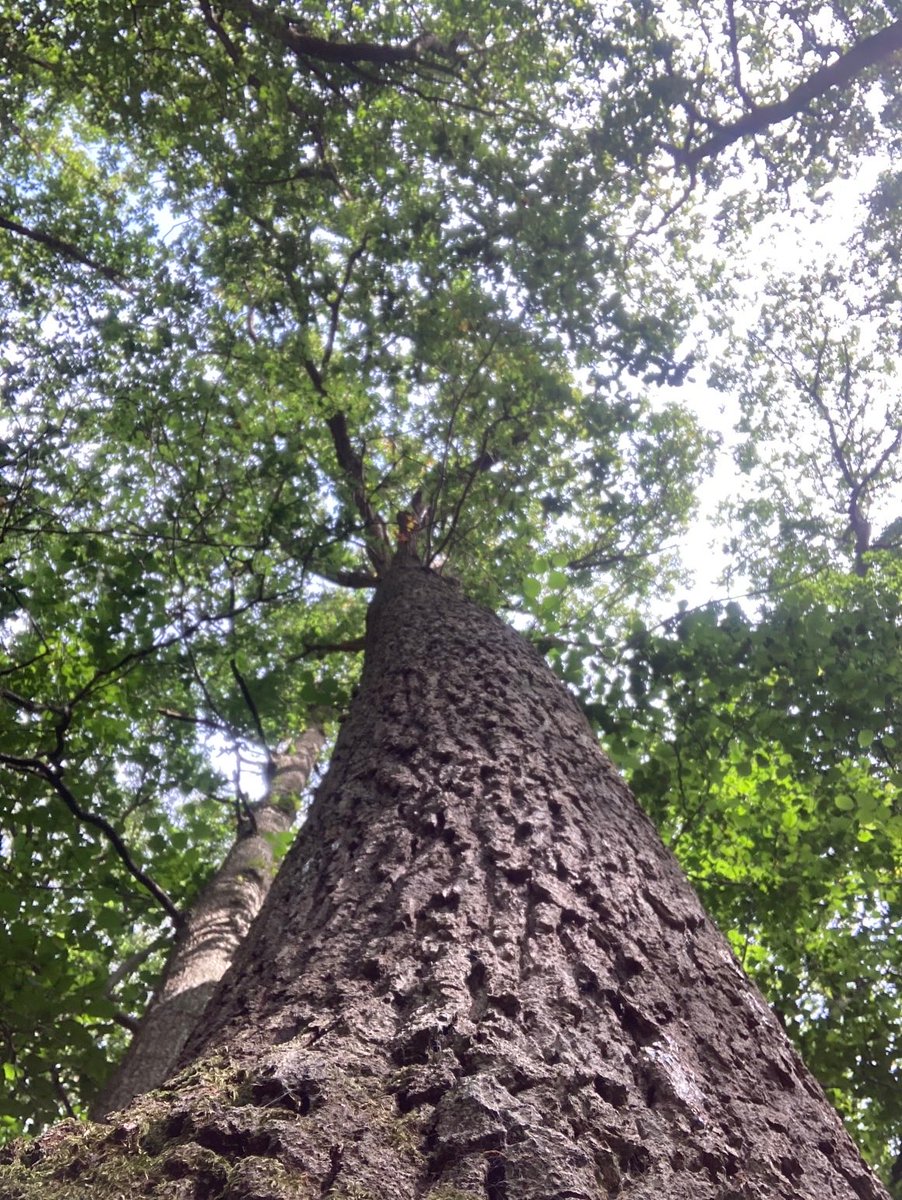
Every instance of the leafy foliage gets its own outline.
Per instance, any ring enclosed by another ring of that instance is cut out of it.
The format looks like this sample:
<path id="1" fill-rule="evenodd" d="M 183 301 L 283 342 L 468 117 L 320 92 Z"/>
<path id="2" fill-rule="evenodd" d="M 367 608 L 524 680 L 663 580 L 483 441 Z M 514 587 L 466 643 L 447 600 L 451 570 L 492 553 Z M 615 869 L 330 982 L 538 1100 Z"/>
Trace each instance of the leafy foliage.
<path id="1" fill-rule="evenodd" d="M 829 259 L 792 277 L 784 274 L 771 281 L 744 344 L 716 367 L 713 380 L 738 396 L 742 413 L 740 430 L 745 435 L 736 450 L 737 467 L 755 486 L 729 506 L 741 534 L 731 540 L 732 570 L 744 570 L 754 582 L 778 584 L 815 569 L 845 564 L 860 576 L 866 574 L 869 552 L 899 550 L 893 523 L 902 475 L 902 402 L 895 382 L 900 335 L 894 313 L 874 304 L 869 282 L 875 251 L 856 235 L 846 247 L 844 267 Z"/>

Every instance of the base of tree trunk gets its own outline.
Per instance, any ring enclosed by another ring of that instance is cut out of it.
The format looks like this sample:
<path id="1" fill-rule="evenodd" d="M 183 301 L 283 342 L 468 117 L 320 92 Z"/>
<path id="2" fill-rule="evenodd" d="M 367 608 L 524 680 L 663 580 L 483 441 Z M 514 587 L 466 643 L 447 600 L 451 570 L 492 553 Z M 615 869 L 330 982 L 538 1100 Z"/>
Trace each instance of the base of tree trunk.
<path id="1" fill-rule="evenodd" d="M 460 1075 L 461 1065 L 449 1051 L 405 1066 L 375 1062 L 366 1044 L 341 1033 L 335 1050 L 282 1050 L 248 1071 L 211 1058 L 173 1080 L 174 1088 L 141 1098 L 108 1125 L 65 1122 L 34 1143 L 3 1154 L 8 1165 L 0 1170 L 0 1200 L 66 1200 L 154 1198 L 158 1200 L 396 1200 L 566 1200 L 662 1200 L 759 1200 L 763 1197 L 843 1197 L 876 1200 L 885 1195 L 853 1152 L 837 1120 L 834 1135 L 817 1147 L 825 1162 L 821 1178 L 807 1178 L 801 1154 L 774 1155 L 775 1143 L 803 1145 L 811 1135 L 809 1123 L 774 1120 L 770 1141 L 757 1148 L 750 1137 L 699 1136 L 683 1104 L 665 1096 L 660 1101 L 665 1128 L 658 1137 L 653 1128 L 624 1086 L 599 1074 L 583 1081 L 549 1067 L 546 1080 L 503 1083 L 495 1073 L 468 1066 L 473 1073 Z M 339 1061 L 356 1045 L 357 1062 Z"/>
<path id="2" fill-rule="evenodd" d="M 675 862 L 599 748 L 576 704 L 522 638 L 437 577 L 408 562 L 389 571 L 371 610 L 364 680 L 309 818 L 187 1052 L 193 1063 L 166 1087 L 111 1118 L 111 1128 L 62 1126 L 23 1150 L 0 1176 L 0 1200 L 160 1197 L 169 1200 L 810 1200 L 879 1200 L 885 1196 L 776 1020 L 707 917 Z"/>

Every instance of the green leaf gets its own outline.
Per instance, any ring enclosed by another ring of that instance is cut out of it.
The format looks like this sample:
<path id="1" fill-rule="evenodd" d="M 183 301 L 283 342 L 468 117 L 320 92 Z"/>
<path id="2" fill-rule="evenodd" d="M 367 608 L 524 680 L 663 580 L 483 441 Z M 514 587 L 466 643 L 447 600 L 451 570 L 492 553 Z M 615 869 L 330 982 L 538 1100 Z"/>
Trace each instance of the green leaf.
<path id="1" fill-rule="evenodd" d="M 530 602 L 536 600 L 541 590 L 541 585 L 540 581 L 534 578 L 526 578 L 521 585 L 521 589 L 525 599 Z"/>

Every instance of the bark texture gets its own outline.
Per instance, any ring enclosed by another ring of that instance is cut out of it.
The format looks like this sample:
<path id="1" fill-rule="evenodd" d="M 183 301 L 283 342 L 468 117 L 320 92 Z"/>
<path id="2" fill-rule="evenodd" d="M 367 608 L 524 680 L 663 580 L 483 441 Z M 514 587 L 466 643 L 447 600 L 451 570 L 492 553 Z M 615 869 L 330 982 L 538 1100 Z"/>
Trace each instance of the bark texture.
<path id="1" fill-rule="evenodd" d="M 268 836 L 289 831 L 297 816 L 297 805 L 325 739 L 321 728 L 312 726 L 299 737 L 291 750 L 274 756 L 274 770 L 266 797 L 250 807 L 250 815 L 221 867 L 211 877 L 184 918 L 158 988 L 126 1052 L 92 1108 L 92 1118 L 99 1119 L 163 1083 L 177 1063 L 214 990 L 261 907 L 275 875 L 273 848 Z"/>
<path id="2" fill-rule="evenodd" d="M 401 560 L 389 571 L 372 604 L 363 682 L 309 819 L 185 1054 L 188 1065 L 163 1094 L 143 1100 L 73 1153 L 71 1131 L 49 1136 L 0 1179 L 0 1197 L 49 1196 L 46 1182 L 66 1174 L 66 1197 L 98 1196 L 126 1161 L 140 1177 L 130 1194 L 197 1200 L 284 1200 L 301 1197 L 358 1200 L 603 1200 L 877 1200 L 884 1195 L 762 998 L 743 974 L 666 849 L 605 757 L 576 704 L 519 635 L 414 562 Z"/>

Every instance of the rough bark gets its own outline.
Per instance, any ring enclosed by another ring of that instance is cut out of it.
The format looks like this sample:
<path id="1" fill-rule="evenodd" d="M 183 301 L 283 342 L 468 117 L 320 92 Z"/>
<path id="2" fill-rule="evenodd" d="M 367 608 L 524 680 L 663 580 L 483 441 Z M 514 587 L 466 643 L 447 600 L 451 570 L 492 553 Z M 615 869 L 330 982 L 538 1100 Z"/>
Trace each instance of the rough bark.
<path id="1" fill-rule="evenodd" d="M 363 681 L 308 821 L 186 1052 L 186 1068 L 165 1091 L 139 1101 L 106 1132 L 56 1131 L 0 1176 L 0 1197 L 49 1196 L 52 1180 L 65 1178 L 65 1197 L 96 1196 L 113 1181 L 126 1194 L 202 1200 L 285 1200 L 289 1197 L 457 1200 L 652 1200 L 877 1200 L 884 1195 L 766 1004 L 742 972 L 670 855 L 604 755 L 574 702 L 522 638 L 436 576 L 403 559 L 388 572 L 371 607 Z"/>
<path id="2" fill-rule="evenodd" d="M 276 870 L 270 836 L 289 831 L 297 816 L 297 798 L 305 787 L 325 738 L 322 729 L 313 725 L 300 736 L 290 751 L 274 756 L 274 770 L 266 796 L 250 807 L 250 814 L 223 863 L 206 884 L 182 922 L 158 988 L 126 1052 L 92 1108 L 95 1120 L 124 1107 L 135 1097 L 159 1086 L 169 1076 L 212 994 L 267 896 Z"/>

